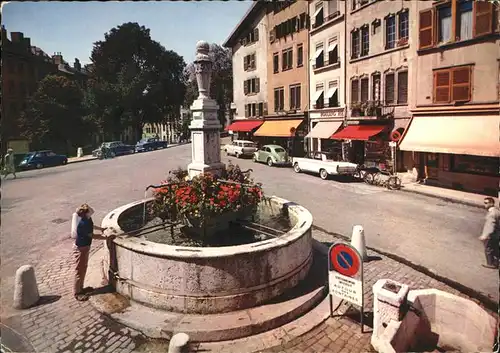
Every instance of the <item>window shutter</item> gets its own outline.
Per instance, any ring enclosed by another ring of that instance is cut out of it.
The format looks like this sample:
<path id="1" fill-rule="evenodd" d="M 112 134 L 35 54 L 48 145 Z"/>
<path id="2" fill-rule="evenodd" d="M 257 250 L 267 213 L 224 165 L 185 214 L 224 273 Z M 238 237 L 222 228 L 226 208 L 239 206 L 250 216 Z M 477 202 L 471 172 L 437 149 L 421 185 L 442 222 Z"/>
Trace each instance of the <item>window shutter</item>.
<path id="1" fill-rule="evenodd" d="M 395 77 L 394 73 L 390 73 L 385 75 L 385 84 L 384 99 L 386 104 L 393 104 L 395 101 Z"/>
<path id="2" fill-rule="evenodd" d="M 263 116 L 264 116 L 268 114 L 268 110 L 267 103 L 265 102 L 261 104 L 263 104 L 263 110 L 262 108 Z"/>
<path id="3" fill-rule="evenodd" d="M 287 54 L 288 53 L 284 52 L 282 54 L 282 70 L 288 69 L 288 62 L 287 58 L 288 60 Z"/>
<path id="4" fill-rule="evenodd" d="M 485 1 L 474 1 L 474 5 L 473 10 L 474 11 L 473 24 L 474 37 L 483 36 L 481 35 L 491 34 L 493 30 L 493 4 L 489 2 Z"/>
<path id="5" fill-rule="evenodd" d="M 288 64 L 289 68 L 292 68 L 293 66 L 293 50 L 289 50 L 288 53 Z"/>
<path id="6" fill-rule="evenodd" d="M 435 72 L 434 77 L 434 103 L 450 103 L 450 71 L 446 70 L 448 71 L 443 71 Z"/>
<path id="7" fill-rule="evenodd" d="M 260 78 L 256 78 L 255 81 L 255 93 L 259 93 L 260 91 Z"/>
<path id="8" fill-rule="evenodd" d="M 247 104 L 245 106 L 245 117 L 249 117 L 250 115 L 250 106 L 251 105 Z"/>
<path id="9" fill-rule="evenodd" d="M 257 116 L 262 116 L 263 114 L 263 103 L 258 103 L 257 110 Z"/>
<path id="10" fill-rule="evenodd" d="M 471 71 L 470 67 L 462 67 L 456 68 L 451 71 L 452 75 L 452 79 L 451 100 L 453 101 L 460 102 L 471 101 Z"/>
<path id="11" fill-rule="evenodd" d="M 245 38 L 247 37 L 243 38 L 242 43 L 245 47 L 247 44 L 247 38 Z"/>
<path id="12" fill-rule="evenodd" d="M 249 90 L 249 82 L 250 81 L 246 80 L 244 82 L 244 94 L 247 95 Z"/>
<path id="13" fill-rule="evenodd" d="M 259 33 L 258 28 L 255 28 L 254 31 L 254 40 L 256 43 L 259 39 Z"/>
<path id="14" fill-rule="evenodd" d="M 275 40 L 276 36 L 275 29 L 274 29 L 270 31 L 270 36 L 269 34 L 270 41 L 272 44 Z"/>
<path id="15" fill-rule="evenodd" d="M 274 93 L 274 107 L 275 111 L 279 111 L 279 90 L 275 90 Z"/>
<path id="16" fill-rule="evenodd" d="M 248 69 L 248 60 L 247 62 L 248 56 L 245 56 L 244 59 L 244 71 L 247 71 Z"/>
<path id="17" fill-rule="evenodd" d="M 434 43 L 434 9 L 427 9 L 429 10 L 424 10 L 419 13 L 419 49 L 423 49 L 432 47 Z"/>
<path id="18" fill-rule="evenodd" d="M 398 82 L 397 87 L 398 93 L 397 102 L 403 104 L 408 102 L 408 72 L 399 72 L 398 75 Z"/>
<path id="19" fill-rule="evenodd" d="M 351 102 L 358 102 L 359 100 L 359 81 L 357 80 L 352 80 L 351 83 Z"/>

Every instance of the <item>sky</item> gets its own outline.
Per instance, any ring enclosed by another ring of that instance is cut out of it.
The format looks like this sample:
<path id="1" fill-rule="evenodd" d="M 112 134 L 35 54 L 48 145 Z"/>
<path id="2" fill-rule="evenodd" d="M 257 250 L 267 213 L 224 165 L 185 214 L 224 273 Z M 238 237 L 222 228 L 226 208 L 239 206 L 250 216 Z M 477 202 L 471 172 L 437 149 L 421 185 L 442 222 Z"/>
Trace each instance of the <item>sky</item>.
<path id="1" fill-rule="evenodd" d="M 25 37 L 31 38 L 31 45 L 39 47 L 50 55 L 60 51 L 65 61 L 72 64 L 77 57 L 83 65 L 90 63 L 90 55 L 94 42 L 104 39 L 104 34 L 114 27 L 127 22 L 136 22 L 150 29 L 152 39 L 161 43 L 166 49 L 176 51 L 188 64 L 194 60 L 196 42 L 201 40 L 222 45 L 251 5 L 251 1 L 205 1 L 186 2 L 182 1 L 120 2 L 55 2 L 50 1 L 32 2 L 14 2 L 2 4 L 2 23 L 9 33 L 14 32 L 23 32 Z"/>

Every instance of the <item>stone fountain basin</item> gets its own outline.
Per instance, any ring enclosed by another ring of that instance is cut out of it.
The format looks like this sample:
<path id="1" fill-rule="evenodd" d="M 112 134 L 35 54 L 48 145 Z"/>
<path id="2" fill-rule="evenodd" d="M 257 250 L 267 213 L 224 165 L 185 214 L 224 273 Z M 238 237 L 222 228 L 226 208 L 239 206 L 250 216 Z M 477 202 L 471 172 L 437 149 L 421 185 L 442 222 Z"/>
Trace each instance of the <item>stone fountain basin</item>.
<path id="1" fill-rule="evenodd" d="M 118 237 L 114 240 L 111 251 L 116 254 L 114 268 L 118 275 L 118 279 L 109 278 L 118 293 L 132 300 L 154 308 L 181 313 L 211 314 L 229 312 L 253 307 L 266 302 L 292 288 L 307 275 L 312 262 L 312 215 L 304 207 L 278 197 L 273 196 L 267 200 L 268 206 L 277 211 L 287 211 L 291 222 L 291 229 L 280 237 L 238 246 L 214 247 L 194 247 L 174 246 L 152 242 L 137 237 L 127 236 Z M 122 214 L 131 208 L 151 201 L 152 197 L 122 206 L 110 212 L 102 221 L 102 227 L 113 228 L 119 233 L 123 233 L 119 225 Z"/>

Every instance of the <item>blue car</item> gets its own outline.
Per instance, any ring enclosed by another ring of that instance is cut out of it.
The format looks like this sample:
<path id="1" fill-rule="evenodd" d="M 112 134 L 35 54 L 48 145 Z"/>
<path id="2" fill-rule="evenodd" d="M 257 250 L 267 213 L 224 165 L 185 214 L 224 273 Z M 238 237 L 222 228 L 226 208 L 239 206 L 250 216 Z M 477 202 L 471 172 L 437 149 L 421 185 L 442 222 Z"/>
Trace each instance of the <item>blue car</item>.
<path id="1" fill-rule="evenodd" d="M 20 161 L 19 168 L 20 170 L 39 169 L 52 166 L 66 165 L 68 161 L 67 156 L 63 155 L 59 155 L 50 150 L 44 150 L 40 151 L 36 151 L 27 153 L 21 162 Z"/>
<path id="2" fill-rule="evenodd" d="M 135 150 L 137 152 L 142 152 L 149 151 L 166 148 L 168 147 L 168 145 L 167 141 L 163 141 L 159 139 L 155 138 L 145 138 L 136 143 Z"/>

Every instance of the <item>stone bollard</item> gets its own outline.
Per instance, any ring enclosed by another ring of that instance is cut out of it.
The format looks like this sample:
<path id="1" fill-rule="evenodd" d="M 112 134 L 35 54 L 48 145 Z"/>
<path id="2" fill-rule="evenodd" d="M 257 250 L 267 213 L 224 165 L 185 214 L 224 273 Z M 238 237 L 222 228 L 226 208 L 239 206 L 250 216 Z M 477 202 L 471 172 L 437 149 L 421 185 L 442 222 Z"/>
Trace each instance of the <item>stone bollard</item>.
<path id="1" fill-rule="evenodd" d="M 77 157 L 79 158 L 83 157 L 83 149 L 82 147 L 78 147 L 77 152 Z"/>
<path id="2" fill-rule="evenodd" d="M 353 227 L 353 229 L 351 239 L 351 244 L 359 253 L 363 260 L 365 262 L 368 258 L 366 248 L 366 244 L 365 240 L 364 231 L 363 227 L 361 225 L 357 225 Z"/>
<path id="3" fill-rule="evenodd" d="M 371 345 L 379 352 L 386 352 L 385 342 L 381 338 L 385 329 L 392 320 L 398 322 L 402 320 L 402 316 L 404 312 L 403 307 L 406 303 L 407 297 L 409 290 L 409 286 L 387 279 L 379 279 L 373 286 L 374 301 L 373 316 L 373 330 L 371 338 Z"/>
<path id="4" fill-rule="evenodd" d="M 177 333 L 171 338 L 168 349 L 168 353 L 180 353 L 184 351 L 184 350 L 187 346 L 189 340 L 189 336 L 185 333 Z"/>
<path id="5" fill-rule="evenodd" d="M 15 280 L 14 297 L 14 301 L 13 306 L 17 309 L 25 309 L 30 307 L 37 303 L 40 298 L 37 285 L 34 269 L 31 265 L 22 265 L 16 272 Z"/>

